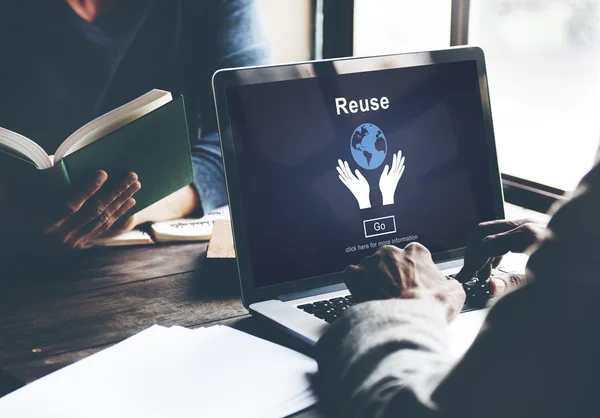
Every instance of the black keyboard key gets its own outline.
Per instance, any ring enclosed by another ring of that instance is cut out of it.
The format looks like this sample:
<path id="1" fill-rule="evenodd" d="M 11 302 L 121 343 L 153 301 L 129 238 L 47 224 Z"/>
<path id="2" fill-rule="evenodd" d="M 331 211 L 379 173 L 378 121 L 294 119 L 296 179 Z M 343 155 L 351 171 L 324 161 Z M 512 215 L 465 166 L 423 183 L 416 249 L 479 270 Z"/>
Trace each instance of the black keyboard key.
<path id="1" fill-rule="evenodd" d="M 489 281 L 482 282 L 477 279 L 475 279 L 463 284 L 467 297 L 466 304 L 476 307 L 485 305 L 488 300 L 492 297 Z"/>
<path id="2" fill-rule="evenodd" d="M 345 297 L 338 297 L 328 300 L 318 301 L 313 303 L 300 305 L 296 307 L 312 315 L 329 323 L 331 323 L 341 316 L 344 311 L 355 304 L 353 296 L 349 295 Z"/>

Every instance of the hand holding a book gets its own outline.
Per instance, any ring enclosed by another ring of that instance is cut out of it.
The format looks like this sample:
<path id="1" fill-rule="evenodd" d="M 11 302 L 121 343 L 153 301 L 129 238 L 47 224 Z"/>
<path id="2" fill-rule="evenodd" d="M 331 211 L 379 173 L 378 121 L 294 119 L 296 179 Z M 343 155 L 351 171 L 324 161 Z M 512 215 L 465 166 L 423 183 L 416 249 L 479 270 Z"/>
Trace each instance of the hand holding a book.
<path id="1" fill-rule="evenodd" d="M 131 172 L 116 186 L 107 186 L 108 174 L 101 170 L 94 174 L 93 178 L 81 186 L 73 187 L 66 196 L 49 200 L 34 207 L 27 203 L 29 199 L 12 198 L 14 193 L 10 193 L 10 202 L 0 196 L 0 210 L 3 205 L 3 200 L 7 202 L 8 216 L 2 216 L 3 221 L 15 224 L 12 228 L 8 225 L 1 229 L 17 230 L 20 235 L 25 230 L 29 231 L 28 243 L 42 243 L 53 247 L 60 246 L 74 249 L 84 247 L 87 242 L 104 234 L 130 209 L 136 204 L 133 196 L 141 187 L 136 174 Z M 10 233 L 0 233 L 0 244 L 10 245 L 14 240 Z M 35 223 L 32 219 L 40 220 Z M 17 191 L 16 195 L 22 194 Z"/>
<path id="2" fill-rule="evenodd" d="M 108 188 L 104 186 L 109 176 L 103 171 L 98 171 L 93 179 L 80 188 L 72 191 L 64 202 L 59 202 L 48 224 L 42 226 L 42 233 L 53 241 L 71 248 L 81 248 L 89 241 L 104 234 L 130 209 L 136 204 L 133 196 L 141 187 L 136 174 L 131 172 L 116 187 Z"/>

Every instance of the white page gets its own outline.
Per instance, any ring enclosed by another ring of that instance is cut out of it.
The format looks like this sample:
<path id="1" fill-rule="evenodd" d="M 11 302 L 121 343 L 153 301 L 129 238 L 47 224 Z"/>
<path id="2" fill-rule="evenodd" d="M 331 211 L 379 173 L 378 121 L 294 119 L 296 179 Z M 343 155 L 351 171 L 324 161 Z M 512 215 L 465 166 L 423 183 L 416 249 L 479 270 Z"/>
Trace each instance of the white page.
<path id="1" fill-rule="evenodd" d="M 0 149 L 24 160 L 32 162 L 39 169 L 46 169 L 53 166 L 53 161 L 43 149 L 43 148 L 33 141 L 22 135 L 0 127 Z"/>
<path id="2" fill-rule="evenodd" d="M 15 418 L 56 418 L 157 417 L 263 417 L 266 413 L 292 400 L 310 388 L 307 374 L 316 372 L 316 363 L 306 356 L 226 327 L 215 327 L 188 332 L 180 329 L 171 330 L 160 327 L 153 327 L 130 339 L 39 380 L 5 397 L 0 400 L 0 415 Z"/>
<path id="3" fill-rule="evenodd" d="M 169 332 L 172 333 L 176 333 L 174 332 L 180 333 L 184 333 L 186 334 L 194 332 L 194 330 L 189 328 L 177 325 L 169 327 Z M 200 329 L 204 329 L 206 328 L 202 328 Z"/>
<path id="4" fill-rule="evenodd" d="M 153 89 L 145 94 L 117 108 L 112 110 L 89 122 L 80 128 L 72 134 L 60 145 L 55 154 L 55 162 L 58 163 L 65 157 L 78 150 L 106 136 L 120 128 L 148 114 L 173 100 L 170 92 L 157 89 Z"/>
<path id="5" fill-rule="evenodd" d="M 468 350 L 478 335 L 488 313 L 489 309 L 482 309 L 474 311 L 466 312 L 459 315 L 450 323 L 449 327 L 450 345 L 450 349 L 453 354 L 458 357 L 462 357 Z"/>
<path id="6" fill-rule="evenodd" d="M 141 230 L 135 229 L 134 230 L 122 233 L 111 237 L 94 239 L 89 244 L 89 246 L 111 247 L 135 245 L 150 245 L 155 243 L 149 233 Z"/>
<path id="7" fill-rule="evenodd" d="M 216 358 L 228 359 L 223 362 L 206 362 L 204 371 L 215 377 L 211 384 L 215 387 L 223 388 L 221 399 L 214 403 L 215 407 L 220 403 L 226 408 L 221 411 L 217 408 L 207 410 L 207 416 L 223 417 L 238 416 L 263 418 L 270 411 L 290 401 L 310 389 L 309 375 L 317 372 L 317 364 L 313 359 L 294 351 L 224 326 L 216 326 L 204 330 L 205 334 L 210 336 L 207 343 Z M 295 410 L 285 411 L 287 415 L 309 406 L 306 402 Z M 213 344 L 209 341 L 218 341 L 218 344 Z M 202 332 L 200 329 L 193 332 Z"/>
<path id="8" fill-rule="evenodd" d="M 230 215 L 228 205 L 214 209 L 201 218 L 185 218 L 153 223 L 151 227 L 153 234 L 159 242 L 182 241 L 190 241 L 209 240 L 212 234 L 214 221 L 219 220 L 230 220 Z"/>
<path id="9" fill-rule="evenodd" d="M 285 402 L 277 407 L 262 414 L 262 418 L 275 418 L 286 417 L 314 406 L 317 402 L 317 398 L 311 388 L 287 402 Z"/>
<path id="10" fill-rule="evenodd" d="M 130 367 L 123 367 L 133 358 L 137 358 L 137 362 L 150 360 L 149 356 L 143 356 L 143 347 L 148 345 L 156 348 L 156 342 L 161 341 L 157 337 L 164 334 L 167 329 L 156 325 L 114 346 L 109 348 L 38 380 L 0 399 L 0 417 L 29 418 L 45 417 L 50 418 L 100 417 L 107 413 L 107 406 L 112 405 L 116 409 L 126 393 L 115 393 L 112 382 L 119 373 L 123 374 Z"/>

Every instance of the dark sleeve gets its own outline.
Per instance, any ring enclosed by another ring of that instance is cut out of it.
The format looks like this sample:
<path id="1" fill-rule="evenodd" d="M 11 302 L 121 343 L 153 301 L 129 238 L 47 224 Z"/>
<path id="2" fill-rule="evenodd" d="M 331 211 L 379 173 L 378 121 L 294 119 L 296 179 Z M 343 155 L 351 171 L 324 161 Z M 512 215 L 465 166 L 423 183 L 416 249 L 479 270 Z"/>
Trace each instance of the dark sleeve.
<path id="1" fill-rule="evenodd" d="M 549 289 L 537 282 L 515 291 L 499 300 L 491 310 L 479 336 L 461 360 L 457 362 L 450 353 L 444 314 L 433 301 L 415 300 L 394 300 L 368 303 L 354 307 L 332 326 L 315 347 L 320 371 L 315 384 L 321 403 L 328 416 L 350 418 L 389 417 L 434 418 L 515 418 L 571 416 L 569 409 L 576 405 L 588 412 L 590 407 L 582 404 L 594 398 L 590 391 L 599 368 L 595 359 L 599 343 L 597 338 L 589 339 L 590 330 L 596 329 L 598 305 L 593 298 L 584 297 L 576 289 Z"/>
<path id="2" fill-rule="evenodd" d="M 430 394 L 453 364 L 449 349 L 446 315 L 440 304 L 432 300 L 394 300 L 363 303 L 352 308 L 336 321 L 316 345 L 316 356 L 320 367 L 316 385 L 321 404 L 329 417 L 360 418 L 402 416 L 417 418 L 432 416 L 435 408 L 430 399 Z M 391 406 L 394 400 L 402 397 L 402 415 Z"/>
<path id="3" fill-rule="evenodd" d="M 531 258 L 528 272 L 536 277 L 532 283 L 503 297 L 492 307 L 476 340 L 461 360 L 457 361 L 451 357 L 444 314 L 433 301 L 417 300 L 395 300 L 372 302 L 354 307 L 333 324 L 316 346 L 316 355 L 319 366 L 316 388 L 322 405 L 330 417 L 361 418 L 377 417 L 446 418 L 501 418 L 560 417 L 577 416 L 597 416 L 595 393 L 600 366 L 597 360 L 600 343 L 597 333 L 600 314 L 597 273 L 600 266 L 597 255 L 593 261 L 560 256 L 569 249 L 557 250 L 559 239 L 547 239 Z M 594 252 L 600 235 L 600 228 L 596 228 Z M 574 274 L 561 269 L 566 264 Z M 589 243 L 583 240 L 580 245 L 588 248 Z M 571 247 L 578 246 L 573 240 Z"/>
<path id="4" fill-rule="evenodd" d="M 251 0 L 222 0 L 209 2 L 201 12 L 201 18 L 193 23 L 202 22 L 203 26 L 199 32 L 194 31 L 197 45 L 192 44 L 191 49 L 195 51 L 192 63 L 186 71 L 186 78 L 191 79 L 192 89 L 194 97 L 186 98 L 186 106 L 188 102 L 195 113 L 190 116 L 190 125 L 198 128 L 191 132 L 191 142 L 194 173 L 194 185 L 200 197 L 202 213 L 227 204 L 223 167 L 211 81 L 215 71 L 224 68 L 266 64 L 269 60 L 268 46 L 262 28 L 256 2 Z"/>
<path id="5" fill-rule="evenodd" d="M 598 417 L 597 384 L 600 367 L 596 354 L 600 351 L 600 306 L 598 302 L 600 259 L 597 252 L 600 247 L 600 163 L 582 181 L 570 200 L 553 215 L 545 238 L 528 262 L 529 284 L 499 299 L 491 309 L 476 340 L 461 360 L 456 362 L 450 356 L 444 314 L 433 300 L 393 300 L 367 303 L 354 307 L 333 324 L 316 346 L 316 355 L 319 365 L 317 388 L 322 403 L 332 417 L 453 417 L 467 418 Z"/>

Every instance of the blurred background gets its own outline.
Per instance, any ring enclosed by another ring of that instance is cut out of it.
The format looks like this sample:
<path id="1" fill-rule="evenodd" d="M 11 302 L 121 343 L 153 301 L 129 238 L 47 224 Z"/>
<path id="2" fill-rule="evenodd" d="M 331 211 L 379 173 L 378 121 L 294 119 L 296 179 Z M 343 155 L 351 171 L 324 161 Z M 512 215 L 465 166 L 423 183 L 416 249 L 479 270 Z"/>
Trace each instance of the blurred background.
<path id="1" fill-rule="evenodd" d="M 275 60 L 280 63 L 318 58 L 332 58 L 346 56 L 362 56 L 444 48 L 465 44 L 482 46 L 486 54 L 496 140 L 506 193 L 520 204 L 543 210 L 556 198 L 572 190 L 594 163 L 600 137 L 600 0 L 278 0 L 260 0 L 264 24 L 272 40 Z"/>

